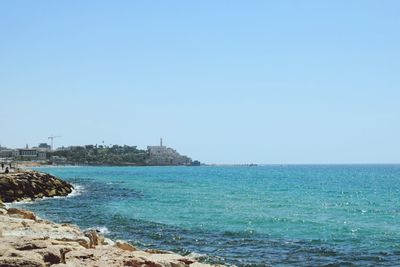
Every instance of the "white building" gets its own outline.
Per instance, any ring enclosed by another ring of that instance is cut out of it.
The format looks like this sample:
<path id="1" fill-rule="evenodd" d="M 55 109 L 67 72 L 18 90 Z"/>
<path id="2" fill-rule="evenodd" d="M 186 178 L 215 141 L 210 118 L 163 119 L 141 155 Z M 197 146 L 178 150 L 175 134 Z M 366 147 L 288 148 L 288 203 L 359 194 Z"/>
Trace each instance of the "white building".
<path id="1" fill-rule="evenodd" d="M 46 149 L 30 148 L 32 149 L 26 148 L 22 149 L 19 149 L 13 150 L 12 155 L 14 158 L 26 160 L 45 160 L 47 156 L 47 151 Z"/>
<path id="2" fill-rule="evenodd" d="M 150 156 L 149 163 L 149 164 L 154 165 L 190 165 L 192 161 L 189 157 L 182 155 L 181 155 L 175 150 L 171 148 L 162 145 L 162 137 L 160 140 L 160 145 L 158 146 L 148 146 L 147 148 Z"/>

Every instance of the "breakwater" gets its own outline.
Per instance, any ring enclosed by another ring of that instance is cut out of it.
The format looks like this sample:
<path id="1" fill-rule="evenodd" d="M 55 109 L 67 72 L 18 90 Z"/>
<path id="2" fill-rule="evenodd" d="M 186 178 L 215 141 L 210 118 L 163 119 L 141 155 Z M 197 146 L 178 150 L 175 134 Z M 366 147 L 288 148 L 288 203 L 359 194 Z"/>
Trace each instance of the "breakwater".
<path id="1" fill-rule="evenodd" d="M 45 197 L 66 196 L 71 193 L 73 189 L 72 185 L 52 175 L 46 173 L 34 171 L 18 170 L 12 173 L 0 174 L 0 199 L 4 202 L 9 202 L 25 200 L 27 199 L 32 200 Z"/>

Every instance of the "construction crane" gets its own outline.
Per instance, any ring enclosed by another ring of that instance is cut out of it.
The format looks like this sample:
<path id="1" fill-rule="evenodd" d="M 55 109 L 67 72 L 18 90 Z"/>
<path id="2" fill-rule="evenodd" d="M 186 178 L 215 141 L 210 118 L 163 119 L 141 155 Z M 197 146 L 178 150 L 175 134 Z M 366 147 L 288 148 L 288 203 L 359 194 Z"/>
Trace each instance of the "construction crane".
<path id="1" fill-rule="evenodd" d="M 51 140 L 51 150 L 53 150 L 53 140 L 56 138 L 62 137 L 60 136 L 51 136 L 47 138 Z"/>

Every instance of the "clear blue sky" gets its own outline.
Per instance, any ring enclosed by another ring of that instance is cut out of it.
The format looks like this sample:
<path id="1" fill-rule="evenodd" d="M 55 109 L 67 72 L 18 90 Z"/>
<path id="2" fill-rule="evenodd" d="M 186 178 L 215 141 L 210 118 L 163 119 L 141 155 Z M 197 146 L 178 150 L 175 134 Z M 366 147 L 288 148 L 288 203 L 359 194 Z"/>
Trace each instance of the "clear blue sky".
<path id="1" fill-rule="evenodd" d="M 0 143 L 12 147 L 22 147 L 27 143 L 32 146 L 45 141 L 50 134 L 62 135 L 56 142 L 57 146 L 79 144 L 112 143 L 136 145 L 143 148 L 150 144 L 156 144 L 162 135 L 167 145 L 204 162 L 215 163 L 400 163 L 400 1 L 293 1 L 220 1 L 0 1 Z"/>

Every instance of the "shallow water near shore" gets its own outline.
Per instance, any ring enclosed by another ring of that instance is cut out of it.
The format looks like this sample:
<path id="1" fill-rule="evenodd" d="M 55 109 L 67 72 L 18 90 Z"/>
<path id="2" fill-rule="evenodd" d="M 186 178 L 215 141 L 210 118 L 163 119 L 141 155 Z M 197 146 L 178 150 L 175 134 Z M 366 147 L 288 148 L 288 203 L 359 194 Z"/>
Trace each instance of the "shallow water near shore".
<path id="1" fill-rule="evenodd" d="M 272 165 L 270 166 L 244 167 L 88 167 L 37 168 L 77 185 L 77 189 L 72 197 L 50 199 L 29 203 L 16 204 L 37 212 L 40 216 L 59 222 L 67 222 L 76 224 L 83 228 L 99 227 L 108 237 L 128 240 L 141 247 L 170 250 L 184 254 L 200 255 L 205 262 L 234 264 L 240 266 L 289 265 L 303 266 L 316 265 L 351 265 L 374 266 L 379 265 L 396 266 L 400 261 L 400 165 L 298 165 L 284 166 Z"/>

